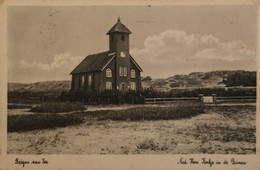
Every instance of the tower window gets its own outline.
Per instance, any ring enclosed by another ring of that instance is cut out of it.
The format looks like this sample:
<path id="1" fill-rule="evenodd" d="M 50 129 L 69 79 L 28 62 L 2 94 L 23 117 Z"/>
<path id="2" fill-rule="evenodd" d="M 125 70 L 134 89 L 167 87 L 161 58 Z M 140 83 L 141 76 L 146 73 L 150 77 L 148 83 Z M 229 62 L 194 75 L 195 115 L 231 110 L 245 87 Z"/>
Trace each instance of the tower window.
<path id="1" fill-rule="evenodd" d="M 121 41 L 125 41 L 125 36 L 123 35 L 121 35 Z"/>
<path id="2" fill-rule="evenodd" d="M 123 67 L 119 67 L 119 75 L 122 76 L 123 76 Z"/>
<path id="3" fill-rule="evenodd" d="M 107 68 L 106 71 L 106 77 L 112 77 L 112 70 L 109 68 Z"/>
<path id="4" fill-rule="evenodd" d="M 110 38 L 111 40 L 113 43 L 114 38 L 112 34 Z"/>
<path id="5" fill-rule="evenodd" d="M 127 76 L 127 69 L 128 68 L 124 67 L 124 71 L 122 72 L 124 72 L 124 76 Z"/>
<path id="6" fill-rule="evenodd" d="M 126 52 L 120 52 L 120 56 L 122 57 L 126 57 Z"/>
<path id="7" fill-rule="evenodd" d="M 122 76 L 127 76 L 127 68 L 125 67 L 119 67 L 119 75 Z"/>

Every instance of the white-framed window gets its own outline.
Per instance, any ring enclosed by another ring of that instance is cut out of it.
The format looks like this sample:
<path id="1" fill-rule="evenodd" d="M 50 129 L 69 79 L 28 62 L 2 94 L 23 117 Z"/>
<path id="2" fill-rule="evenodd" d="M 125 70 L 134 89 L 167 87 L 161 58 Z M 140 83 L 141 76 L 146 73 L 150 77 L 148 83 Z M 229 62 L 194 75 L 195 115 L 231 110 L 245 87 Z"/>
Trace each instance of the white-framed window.
<path id="1" fill-rule="evenodd" d="M 106 90 L 112 90 L 112 82 L 106 82 Z"/>
<path id="2" fill-rule="evenodd" d="M 109 68 L 107 68 L 106 71 L 106 77 L 112 77 L 112 70 Z"/>
<path id="3" fill-rule="evenodd" d="M 83 74 L 81 77 L 81 87 L 84 87 L 85 83 L 85 76 Z"/>
<path id="4" fill-rule="evenodd" d="M 132 90 L 136 90 L 136 82 L 131 82 L 130 85 L 130 89 Z"/>
<path id="5" fill-rule="evenodd" d="M 91 86 L 92 84 L 92 75 L 88 75 L 88 86 Z"/>
<path id="6" fill-rule="evenodd" d="M 119 75 L 122 76 L 127 76 L 127 68 L 125 67 L 119 67 Z"/>
<path id="7" fill-rule="evenodd" d="M 121 51 L 120 53 L 120 57 L 126 57 L 126 52 Z"/>
<path id="8" fill-rule="evenodd" d="M 119 75 L 122 76 L 123 76 L 123 67 L 119 67 Z"/>
<path id="9" fill-rule="evenodd" d="M 130 74 L 131 79 L 132 78 L 136 78 L 136 73 L 134 69 L 131 69 Z"/>
<path id="10" fill-rule="evenodd" d="M 124 67 L 123 72 L 123 76 L 127 76 L 127 69 L 128 68 Z"/>

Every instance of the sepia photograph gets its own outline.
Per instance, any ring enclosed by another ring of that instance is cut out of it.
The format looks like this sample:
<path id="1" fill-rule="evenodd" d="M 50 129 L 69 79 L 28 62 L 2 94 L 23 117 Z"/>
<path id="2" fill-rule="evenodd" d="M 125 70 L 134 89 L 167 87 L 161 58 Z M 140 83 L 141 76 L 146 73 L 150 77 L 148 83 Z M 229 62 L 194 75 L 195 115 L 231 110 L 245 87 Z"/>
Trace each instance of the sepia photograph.
<path id="1" fill-rule="evenodd" d="M 257 152 L 256 138 L 257 102 L 257 5 L 159 5 L 148 4 L 144 5 L 73 5 L 69 6 L 57 5 L 11 5 L 6 7 L 7 49 L 7 104 L 6 155 L 135 155 L 185 155 L 189 154 L 234 156 L 239 155 L 255 156 Z M 247 164 L 241 160 L 231 159 L 229 164 Z M 19 162 L 19 156 L 13 162 L 24 166 L 27 162 Z M 176 163 L 185 164 L 186 160 L 179 158 Z M 202 159 L 202 164 L 217 164 Z M 187 160 L 190 164 L 193 160 Z"/>

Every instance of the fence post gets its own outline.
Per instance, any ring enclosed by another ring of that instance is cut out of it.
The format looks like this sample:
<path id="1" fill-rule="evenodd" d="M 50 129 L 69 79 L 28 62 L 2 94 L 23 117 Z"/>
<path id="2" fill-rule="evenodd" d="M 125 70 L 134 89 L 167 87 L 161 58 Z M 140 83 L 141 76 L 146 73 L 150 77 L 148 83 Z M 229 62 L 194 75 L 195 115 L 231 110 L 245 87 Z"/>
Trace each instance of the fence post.
<path id="1" fill-rule="evenodd" d="M 216 103 L 217 102 L 216 98 L 216 94 L 212 94 L 213 98 L 213 103 Z"/>
<path id="2" fill-rule="evenodd" d="M 199 94 L 198 97 L 199 95 L 199 102 L 203 102 L 203 94 Z"/>

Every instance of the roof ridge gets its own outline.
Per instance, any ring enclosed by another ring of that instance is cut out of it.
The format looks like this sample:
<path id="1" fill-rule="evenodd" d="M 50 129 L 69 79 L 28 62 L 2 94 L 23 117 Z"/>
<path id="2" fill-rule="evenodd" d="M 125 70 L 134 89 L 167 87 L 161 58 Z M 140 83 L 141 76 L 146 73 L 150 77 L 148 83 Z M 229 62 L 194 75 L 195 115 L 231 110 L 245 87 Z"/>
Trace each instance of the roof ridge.
<path id="1" fill-rule="evenodd" d="M 103 52 L 102 52 L 91 54 L 85 57 L 96 55 L 108 53 L 111 51 L 105 51 Z"/>
<path id="2" fill-rule="evenodd" d="M 89 55 L 84 58 L 80 63 L 70 74 L 76 74 L 81 73 L 94 71 L 98 71 L 102 69 L 104 65 L 106 65 L 111 59 L 116 54 L 111 53 L 112 52 L 110 51 L 105 51 L 98 53 Z M 109 55 L 110 53 L 113 55 Z"/>

